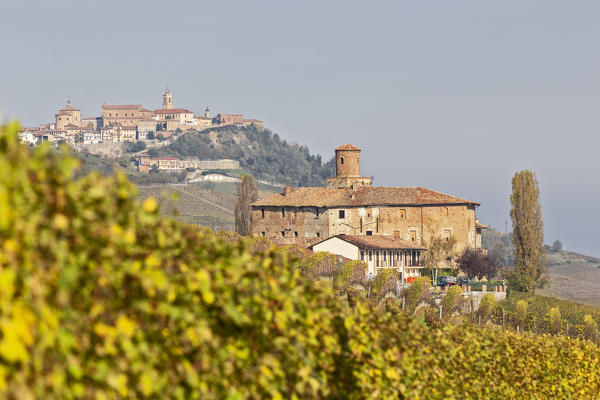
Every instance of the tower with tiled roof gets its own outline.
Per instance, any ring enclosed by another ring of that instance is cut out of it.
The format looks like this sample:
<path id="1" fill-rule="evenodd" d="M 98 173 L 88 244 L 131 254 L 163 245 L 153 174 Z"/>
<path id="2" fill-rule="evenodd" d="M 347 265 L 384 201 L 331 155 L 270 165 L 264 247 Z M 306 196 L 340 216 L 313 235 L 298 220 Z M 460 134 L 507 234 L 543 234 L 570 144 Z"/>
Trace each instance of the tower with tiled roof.
<path id="1" fill-rule="evenodd" d="M 167 88 L 164 94 L 163 95 L 163 109 L 172 109 L 173 107 L 173 100 L 172 95 L 168 87 Z"/>
<path id="2" fill-rule="evenodd" d="M 371 186 L 371 178 L 361 177 L 360 168 L 360 155 L 361 149 L 351 144 L 344 144 L 335 149 L 336 167 L 336 177 L 327 179 L 327 188 L 344 188 L 350 186 Z"/>

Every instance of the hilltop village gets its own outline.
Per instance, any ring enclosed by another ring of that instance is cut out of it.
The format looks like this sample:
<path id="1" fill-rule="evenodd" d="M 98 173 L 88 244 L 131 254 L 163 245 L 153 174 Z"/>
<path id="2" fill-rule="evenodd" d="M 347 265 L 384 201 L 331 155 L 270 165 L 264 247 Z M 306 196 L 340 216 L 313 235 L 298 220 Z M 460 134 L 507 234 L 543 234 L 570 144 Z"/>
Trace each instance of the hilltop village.
<path id="1" fill-rule="evenodd" d="M 68 100 L 65 106 L 56 112 L 54 122 L 35 127 L 23 128 L 19 134 L 20 140 L 34 146 L 43 142 L 94 145 L 142 141 L 146 142 L 158 139 L 163 140 L 175 134 L 190 131 L 201 131 L 212 127 L 227 126 L 248 126 L 252 125 L 263 129 L 263 121 L 246 118 L 240 114 L 232 114 L 220 113 L 212 118 L 208 106 L 201 116 L 185 108 L 175 108 L 171 91 L 167 88 L 162 97 L 162 108 L 151 111 L 140 104 L 103 104 L 100 116 L 82 118 L 81 111 Z M 155 159 L 142 155 L 139 164 L 140 171 L 148 172 L 150 165 L 157 165 L 160 170 L 173 171 L 190 167 L 189 160 L 184 161 L 173 158 Z M 224 160 L 225 164 L 219 168 L 239 168 L 239 164 L 230 160 Z"/>

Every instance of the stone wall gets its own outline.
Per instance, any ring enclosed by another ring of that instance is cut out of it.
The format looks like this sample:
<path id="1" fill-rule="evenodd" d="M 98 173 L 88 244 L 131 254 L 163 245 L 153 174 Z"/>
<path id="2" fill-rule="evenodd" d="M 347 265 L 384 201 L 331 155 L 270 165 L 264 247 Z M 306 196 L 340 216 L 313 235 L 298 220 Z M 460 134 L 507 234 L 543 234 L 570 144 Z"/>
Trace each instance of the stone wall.
<path id="1" fill-rule="evenodd" d="M 264 207 L 252 209 L 253 235 L 264 235 L 268 237 L 282 237 L 282 233 L 285 232 L 284 237 L 296 237 L 296 232 L 299 237 L 320 237 L 325 238 L 329 236 L 328 225 L 328 216 L 325 209 L 321 208 L 317 214 L 317 207 Z"/>

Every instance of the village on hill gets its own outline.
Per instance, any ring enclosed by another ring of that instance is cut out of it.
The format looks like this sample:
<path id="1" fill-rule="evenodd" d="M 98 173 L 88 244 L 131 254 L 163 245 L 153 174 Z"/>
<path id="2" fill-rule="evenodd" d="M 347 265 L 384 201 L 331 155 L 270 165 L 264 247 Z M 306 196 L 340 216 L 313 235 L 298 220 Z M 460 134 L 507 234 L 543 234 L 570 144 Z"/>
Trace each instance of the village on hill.
<path id="1" fill-rule="evenodd" d="M 55 115 L 55 121 L 39 126 L 22 128 L 18 139 L 34 147 L 46 141 L 54 144 L 65 143 L 70 144 L 76 150 L 80 149 L 75 145 L 106 145 L 138 141 L 147 142 L 166 139 L 177 133 L 189 131 L 201 131 L 212 127 L 229 126 L 255 126 L 263 129 L 263 120 L 245 118 L 242 114 L 219 113 L 212 118 L 208 106 L 204 111 L 203 115 L 199 115 L 185 108 L 175 108 L 171 91 L 167 88 L 162 97 L 162 108 L 153 111 L 144 108 L 142 104 L 132 104 L 118 105 L 103 103 L 100 116 L 82 118 L 80 109 L 72 105 L 70 99 Z M 152 158 L 145 154 L 141 154 L 138 161 L 138 170 L 147 173 L 154 164 L 161 171 L 178 171 L 187 168 L 239 169 L 239 162 L 232 160 L 180 160 L 172 157 Z"/>

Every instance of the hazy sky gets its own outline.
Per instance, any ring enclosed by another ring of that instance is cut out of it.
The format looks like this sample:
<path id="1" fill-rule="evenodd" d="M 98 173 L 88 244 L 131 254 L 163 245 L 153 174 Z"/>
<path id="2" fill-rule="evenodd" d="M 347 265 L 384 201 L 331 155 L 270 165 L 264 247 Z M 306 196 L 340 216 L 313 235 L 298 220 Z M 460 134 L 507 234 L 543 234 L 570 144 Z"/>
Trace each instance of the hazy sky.
<path id="1" fill-rule="evenodd" d="M 511 178 L 516 170 L 528 168 L 536 172 L 540 182 L 547 244 L 559 238 L 567 249 L 600 256 L 598 229 L 600 225 L 599 123 L 600 89 L 600 1 L 456 1 L 212 1 L 20 1 L 0 1 L 0 106 L 5 118 L 19 118 L 26 126 L 51 121 L 69 97 L 85 116 L 99 116 L 102 103 L 141 103 L 148 108 L 159 108 L 164 87 L 171 87 L 176 105 L 201 113 L 207 104 L 215 112 L 241 113 L 260 120 L 286 140 L 305 144 L 328 160 L 337 145 L 349 142 L 362 148 L 363 175 L 374 175 L 376 185 L 421 186 L 482 202 L 477 214 L 481 222 L 503 229 L 509 217 Z"/>

